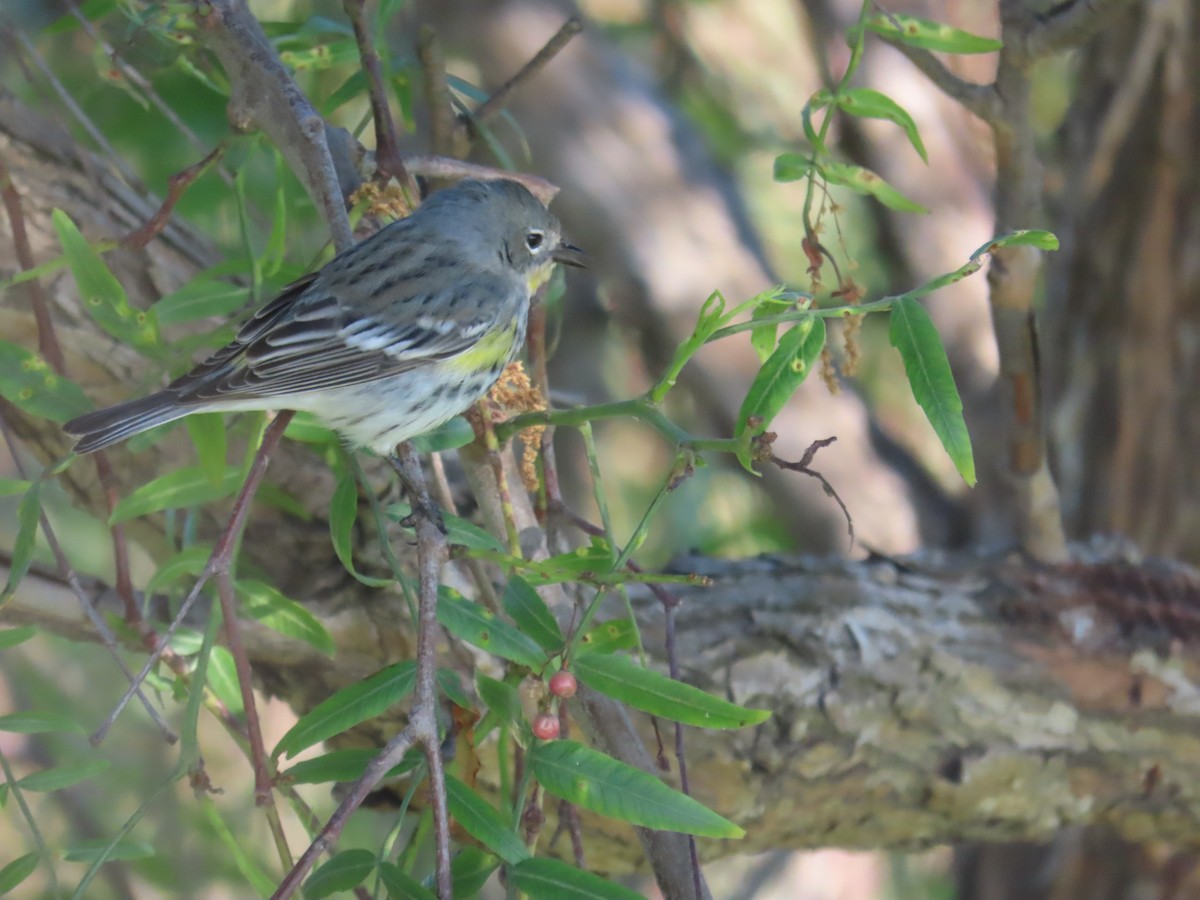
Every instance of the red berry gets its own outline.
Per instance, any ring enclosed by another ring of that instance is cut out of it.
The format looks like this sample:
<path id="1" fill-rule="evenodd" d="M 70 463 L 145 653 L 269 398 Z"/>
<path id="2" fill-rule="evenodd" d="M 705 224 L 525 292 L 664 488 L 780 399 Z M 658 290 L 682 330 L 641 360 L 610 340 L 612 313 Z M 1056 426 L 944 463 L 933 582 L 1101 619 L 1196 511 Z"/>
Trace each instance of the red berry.
<path id="1" fill-rule="evenodd" d="M 576 678 L 570 671 L 564 670 L 560 670 L 553 675 L 549 681 L 549 690 L 552 695 L 562 698 L 569 698 L 575 695 L 578 687 Z"/>
<path id="2" fill-rule="evenodd" d="M 537 716 L 533 722 L 532 729 L 536 737 L 542 740 L 552 740 L 558 738 L 560 731 L 560 725 L 557 716 L 547 713 L 542 713 Z"/>

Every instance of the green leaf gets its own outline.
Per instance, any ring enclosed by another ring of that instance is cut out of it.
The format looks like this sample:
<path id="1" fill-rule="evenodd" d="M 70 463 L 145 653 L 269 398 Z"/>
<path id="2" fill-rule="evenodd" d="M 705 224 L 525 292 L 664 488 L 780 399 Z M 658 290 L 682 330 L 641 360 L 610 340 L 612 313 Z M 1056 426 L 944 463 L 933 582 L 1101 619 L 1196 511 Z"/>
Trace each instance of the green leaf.
<path id="1" fill-rule="evenodd" d="M 306 881 L 304 887 L 304 895 L 307 900 L 318 900 L 338 892 L 350 891 L 363 882 L 376 867 L 376 858 L 374 852 L 361 848 L 339 852 L 314 871 Z"/>
<path id="2" fill-rule="evenodd" d="M 117 503 L 109 519 L 109 525 L 115 524 L 167 509 L 196 506 L 232 495 L 242 484 L 243 474 L 238 467 L 226 466 L 219 484 L 214 485 L 202 469 L 197 466 L 183 468 L 159 477 L 136 489 Z"/>
<path id="3" fill-rule="evenodd" d="M 927 213 L 927 208 L 907 198 L 875 172 L 860 166 L 832 161 L 823 161 L 819 167 L 821 173 L 829 183 L 843 186 L 863 195 L 872 196 L 889 208 L 904 212 Z"/>
<path id="4" fill-rule="evenodd" d="M 103 858 L 108 862 L 119 861 L 134 861 L 152 857 L 156 854 L 152 846 L 144 842 L 121 838 L 114 846 L 110 839 L 101 838 L 81 841 L 71 845 L 64 851 L 63 860 L 75 862 L 93 863 Z"/>
<path id="5" fill-rule="evenodd" d="M 334 431 L 320 424 L 313 414 L 304 412 L 297 412 L 287 426 L 284 433 L 286 438 L 303 443 L 320 444 L 337 443 L 339 439 Z"/>
<path id="6" fill-rule="evenodd" d="M 473 699 L 463 690 L 459 673 L 452 669 L 443 668 L 436 671 L 435 676 L 439 687 L 450 702 L 462 709 L 473 710 L 476 705 Z"/>
<path id="7" fill-rule="evenodd" d="M 975 485 L 976 477 L 971 442 L 963 416 L 963 408 L 940 337 L 928 314 L 919 302 L 910 298 L 901 298 L 891 306 L 890 342 L 900 352 L 913 394 L 957 469 L 968 485 Z"/>
<path id="8" fill-rule="evenodd" d="M 472 898 L 477 895 L 499 864 L 496 857 L 478 848 L 469 846 L 461 850 L 451 862 L 451 872 L 454 897 Z"/>
<path id="9" fill-rule="evenodd" d="M 794 152 L 785 152 L 775 158 L 773 176 L 775 181 L 783 183 L 798 181 L 810 176 L 813 171 L 813 161 L 807 156 Z"/>
<path id="10" fill-rule="evenodd" d="M 329 523 L 331 537 L 335 553 L 348 573 L 361 583 L 374 587 L 384 586 L 391 583 L 391 579 L 378 578 L 360 574 L 354 566 L 352 548 L 352 538 L 354 525 L 358 514 L 358 492 L 353 473 L 346 473 L 339 481 L 330 502 Z"/>
<path id="11" fill-rule="evenodd" d="M 0 716 L 0 731 L 27 734 L 52 733 L 82 733 L 86 730 L 80 723 L 65 715 L 51 712 L 27 711 Z"/>
<path id="12" fill-rule="evenodd" d="M 235 662 L 230 652 L 222 646 L 213 646 L 208 662 L 207 673 L 207 684 L 232 715 L 240 715 L 244 710 L 244 704 Z"/>
<path id="13" fill-rule="evenodd" d="M 446 538 L 449 544 L 464 546 L 469 549 L 484 550 L 500 553 L 507 552 L 506 547 L 490 533 L 471 522 L 450 514 L 443 513 L 443 519 L 446 531 Z"/>
<path id="14" fill-rule="evenodd" d="M 387 861 L 378 863 L 378 871 L 380 879 L 386 889 L 389 900 L 437 900 L 436 894 L 411 876 L 406 873 L 393 863 Z"/>
<path id="15" fill-rule="evenodd" d="M 211 485 L 219 489 L 223 484 L 226 468 L 226 433 L 223 416 L 218 413 L 195 413 L 185 418 L 184 423 L 197 452 L 199 467 Z"/>
<path id="16" fill-rule="evenodd" d="M 36 627 L 31 625 L 17 627 L 0 629 L 0 649 L 5 649 L 17 646 L 36 636 L 38 632 Z"/>
<path id="17" fill-rule="evenodd" d="M 735 434 L 741 436 L 747 432 L 749 420 L 753 417 L 762 420 L 755 428 L 756 433 L 766 429 L 807 376 L 820 355 L 827 338 L 823 319 L 814 318 L 800 322 L 781 337 L 777 348 L 756 375 L 739 412 Z M 748 471 L 754 471 L 748 456 L 739 459 Z"/>
<path id="18" fill-rule="evenodd" d="M 509 880 L 517 891 L 527 895 L 532 900 L 641 900 L 642 894 L 559 860 L 544 858 L 530 858 L 518 864 L 509 871 Z"/>
<path id="19" fill-rule="evenodd" d="M 1000 248 L 1024 245 L 1047 251 L 1057 251 L 1060 246 L 1059 240 L 1052 232 L 1041 230 L 1018 230 L 995 238 L 980 247 L 970 257 L 973 261 L 985 254 L 989 254 Z"/>
<path id="20" fill-rule="evenodd" d="M 52 221 L 77 284 L 83 303 L 97 323 L 116 339 L 153 358 L 162 358 L 164 349 L 154 312 L 136 310 L 129 305 L 125 291 L 98 253 L 92 248 L 65 212 L 56 208 L 52 213 Z"/>
<path id="21" fill-rule="evenodd" d="M 306 642 L 327 656 L 335 656 L 335 646 L 332 637 L 320 621 L 303 606 L 287 597 L 269 583 L 253 580 L 239 580 L 235 585 L 235 589 L 242 602 L 242 608 L 245 614 L 271 629 L 289 637 Z"/>
<path id="22" fill-rule="evenodd" d="M 632 620 L 627 617 L 609 620 L 592 626 L 580 641 L 580 652 L 607 654 L 618 650 L 633 649 L 638 645 L 638 632 Z"/>
<path id="23" fill-rule="evenodd" d="M 475 680 L 476 690 L 480 699 L 500 720 L 521 731 L 528 733 L 529 729 L 517 688 L 510 684 L 492 678 L 480 672 L 476 672 Z M 522 745 L 528 745 L 527 740 Z"/>
<path id="24" fill-rule="evenodd" d="M 33 483 L 23 497 L 18 507 L 17 518 L 18 528 L 9 562 L 9 575 L 4 588 L 0 595 L 0 604 L 7 600 L 15 591 L 32 563 L 41 514 L 40 493 L 42 483 L 39 479 Z"/>
<path id="25" fill-rule="evenodd" d="M 202 572 L 213 550 L 212 546 L 205 544 L 198 544 L 187 548 L 174 555 L 161 564 L 145 587 L 145 594 L 150 595 L 161 591 L 167 586 L 184 577 L 197 576 Z"/>
<path id="26" fill-rule="evenodd" d="M 151 308 L 160 326 L 169 326 L 210 318 L 227 318 L 240 310 L 248 302 L 249 294 L 247 287 L 215 280 L 200 275 L 178 290 L 159 299 Z"/>
<path id="27" fill-rule="evenodd" d="M 17 782 L 22 789 L 32 792 L 50 792 L 66 788 L 87 780 L 109 768 L 111 764 L 109 760 L 101 759 L 75 765 L 58 767 L 44 770 L 26 776 Z"/>
<path id="28" fill-rule="evenodd" d="M 13 890 L 23 882 L 36 870 L 39 860 L 39 854 L 35 852 L 17 858 L 0 869 L 0 896 L 4 895 Z"/>
<path id="29" fill-rule="evenodd" d="M 589 653 L 577 656 L 572 668 L 580 681 L 601 693 L 655 716 L 699 727 L 717 729 L 734 729 L 758 724 L 770 717 L 770 710 L 747 709 L 710 694 L 700 689 L 639 666 L 624 656 Z"/>
<path id="30" fill-rule="evenodd" d="M 858 117 L 864 117 L 888 120 L 900 126 L 905 132 L 914 148 L 923 160 L 928 164 L 928 156 L 916 125 L 910 114 L 896 102 L 884 94 L 869 88 L 854 88 L 840 91 L 835 98 L 836 105 L 846 113 Z"/>
<path id="31" fill-rule="evenodd" d="M 43 358 L 33 351 L 6 341 L 0 341 L 0 395 L 24 412 L 60 423 L 65 422 L 92 409 L 92 404 L 76 383 L 55 373 L 52 368 Z"/>
<path id="32" fill-rule="evenodd" d="M 943 24 L 905 14 L 874 15 L 864 23 L 867 29 L 887 39 L 915 47 L 942 52 L 962 54 L 975 54 L 997 52 L 1004 46 L 1002 41 L 977 35 Z"/>
<path id="33" fill-rule="evenodd" d="M 294 756 L 306 748 L 381 714 L 403 699 L 412 691 L 415 681 L 416 662 L 404 661 L 387 667 L 363 680 L 338 691 L 300 718 L 279 742 L 272 753 L 275 758 L 283 755 Z"/>
<path id="34" fill-rule="evenodd" d="M 445 777 L 448 807 L 453 820 L 479 842 L 510 864 L 529 858 L 529 850 L 499 813 L 465 784 L 448 773 Z"/>
<path id="35" fill-rule="evenodd" d="M 24 493 L 32 486 L 32 482 L 26 480 L 18 479 L 0 478 L 0 497 L 11 496 Z"/>
<path id="36" fill-rule="evenodd" d="M 654 776 L 572 741 L 558 740 L 541 743 L 531 750 L 528 759 L 534 776 L 547 791 L 576 805 L 600 814 L 650 828 L 716 838 L 739 838 L 745 835 L 743 830 L 691 798 L 671 788 Z"/>
<path id="37" fill-rule="evenodd" d="M 536 590 L 527 581 L 513 574 L 508 580 L 501 601 L 503 608 L 521 630 L 539 644 L 544 650 L 551 651 L 559 650 L 565 645 L 565 639 L 552 613 Z"/>
<path id="38" fill-rule="evenodd" d="M 475 437 L 474 432 L 469 422 L 462 416 L 456 416 L 437 428 L 411 439 L 412 444 L 417 452 L 421 454 L 451 450 L 464 446 L 472 442 Z"/>
<path id="39" fill-rule="evenodd" d="M 299 762 L 282 772 L 281 776 L 296 784 L 316 784 L 354 781 L 362 776 L 370 762 L 378 755 L 379 751 L 373 748 L 349 748 L 327 752 L 319 756 Z M 410 773 L 421 765 L 423 761 L 420 751 L 411 751 L 394 767 L 385 774 L 385 778 L 394 778 Z"/>
<path id="40" fill-rule="evenodd" d="M 483 607 L 468 600 L 450 589 L 442 587 L 439 591 L 437 614 L 438 622 L 457 638 L 480 649 L 533 670 L 539 669 L 546 663 L 546 655 L 533 640 Z"/>
<path id="41" fill-rule="evenodd" d="M 774 292 L 761 295 L 752 312 L 752 321 L 773 317 L 792 308 L 796 305 L 791 296 L 783 297 Z M 761 365 L 769 358 L 776 348 L 777 322 L 759 326 L 751 330 L 750 342 L 758 357 Z"/>

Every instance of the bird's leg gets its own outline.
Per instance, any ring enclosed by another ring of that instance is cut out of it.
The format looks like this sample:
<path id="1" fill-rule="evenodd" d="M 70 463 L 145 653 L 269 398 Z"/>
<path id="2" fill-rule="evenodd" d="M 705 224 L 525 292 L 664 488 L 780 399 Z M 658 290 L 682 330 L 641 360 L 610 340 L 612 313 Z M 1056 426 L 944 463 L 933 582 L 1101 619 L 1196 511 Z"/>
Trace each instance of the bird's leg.
<path id="1" fill-rule="evenodd" d="M 405 443 L 398 449 L 397 454 L 386 457 L 388 463 L 396 473 L 401 485 L 402 491 L 409 501 L 412 512 L 402 523 L 405 527 L 414 527 L 418 517 L 422 517 L 433 523 L 442 534 L 447 534 L 441 510 L 431 498 L 424 481 L 419 460 L 409 444 Z M 406 451 L 410 454 L 409 458 L 403 457 Z"/>

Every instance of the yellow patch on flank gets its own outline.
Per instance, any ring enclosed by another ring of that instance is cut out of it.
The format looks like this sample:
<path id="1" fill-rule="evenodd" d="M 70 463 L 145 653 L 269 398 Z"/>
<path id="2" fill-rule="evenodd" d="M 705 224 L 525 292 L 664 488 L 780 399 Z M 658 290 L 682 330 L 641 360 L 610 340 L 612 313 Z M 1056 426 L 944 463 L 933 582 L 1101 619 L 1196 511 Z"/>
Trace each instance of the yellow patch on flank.
<path id="1" fill-rule="evenodd" d="M 515 321 L 507 328 L 487 333 L 473 346 L 459 354 L 446 360 L 445 365 L 449 370 L 468 375 L 494 368 L 498 368 L 508 361 L 516 336 Z"/>

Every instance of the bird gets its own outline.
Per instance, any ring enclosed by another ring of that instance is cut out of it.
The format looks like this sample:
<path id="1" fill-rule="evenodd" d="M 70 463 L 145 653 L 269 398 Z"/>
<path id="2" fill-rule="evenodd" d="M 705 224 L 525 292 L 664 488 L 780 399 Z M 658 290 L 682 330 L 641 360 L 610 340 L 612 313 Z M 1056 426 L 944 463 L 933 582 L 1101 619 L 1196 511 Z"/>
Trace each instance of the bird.
<path id="1" fill-rule="evenodd" d="M 194 413 L 275 410 L 306 411 L 352 446 L 390 457 L 398 444 L 438 427 L 484 396 L 518 354 L 525 338 L 531 296 L 551 275 L 556 262 L 582 268 L 586 254 L 565 240 L 559 220 L 521 184 L 511 179 L 469 180 L 433 193 L 415 211 L 334 257 L 323 268 L 292 283 L 248 318 L 231 342 L 156 393 L 85 414 L 66 422 L 63 430 L 77 439 L 73 451 L 84 454 L 108 447 L 133 435 Z"/>

